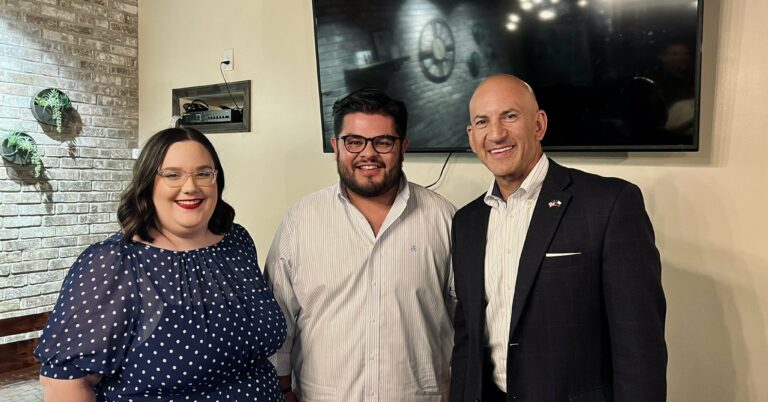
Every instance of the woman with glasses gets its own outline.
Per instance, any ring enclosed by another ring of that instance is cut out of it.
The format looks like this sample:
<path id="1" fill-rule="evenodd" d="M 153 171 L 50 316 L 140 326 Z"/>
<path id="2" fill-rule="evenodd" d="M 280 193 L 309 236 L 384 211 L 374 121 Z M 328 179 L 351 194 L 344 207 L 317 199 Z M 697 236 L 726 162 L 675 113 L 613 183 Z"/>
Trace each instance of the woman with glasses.
<path id="1" fill-rule="evenodd" d="M 195 129 L 165 129 L 149 139 L 134 166 L 132 181 L 122 196 L 117 214 L 122 230 L 104 241 L 90 246 L 79 257 L 70 270 L 35 354 L 42 363 L 41 375 L 46 401 L 282 401 L 275 370 L 267 358 L 281 346 L 285 336 L 284 318 L 259 269 L 254 243 L 244 228 L 234 223 L 235 210 L 222 199 L 224 173 L 215 149 L 205 136 Z"/>

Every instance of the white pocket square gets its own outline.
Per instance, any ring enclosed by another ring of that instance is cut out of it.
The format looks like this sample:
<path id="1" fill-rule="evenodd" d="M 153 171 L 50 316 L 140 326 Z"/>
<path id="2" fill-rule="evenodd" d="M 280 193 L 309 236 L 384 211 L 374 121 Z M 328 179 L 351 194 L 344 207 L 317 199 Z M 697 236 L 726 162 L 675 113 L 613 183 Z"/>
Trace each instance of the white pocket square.
<path id="1" fill-rule="evenodd" d="M 562 257 L 566 256 L 579 255 L 583 253 L 579 252 L 567 252 L 565 253 L 547 253 L 546 252 L 545 257 Z"/>

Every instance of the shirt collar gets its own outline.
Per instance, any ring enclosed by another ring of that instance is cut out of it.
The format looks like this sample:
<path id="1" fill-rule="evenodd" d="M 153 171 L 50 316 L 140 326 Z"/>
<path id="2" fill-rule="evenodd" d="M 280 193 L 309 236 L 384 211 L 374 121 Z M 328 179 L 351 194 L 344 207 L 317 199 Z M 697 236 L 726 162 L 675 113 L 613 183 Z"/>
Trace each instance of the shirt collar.
<path id="1" fill-rule="evenodd" d="M 509 197 L 520 197 L 525 199 L 529 199 L 536 196 L 541 188 L 548 169 L 549 163 L 548 158 L 543 153 L 532 170 L 526 177 L 520 187 L 514 192 Z M 484 202 L 491 207 L 495 207 L 506 202 L 503 198 L 499 186 L 494 178 L 488 189 L 484 198 Z"/>

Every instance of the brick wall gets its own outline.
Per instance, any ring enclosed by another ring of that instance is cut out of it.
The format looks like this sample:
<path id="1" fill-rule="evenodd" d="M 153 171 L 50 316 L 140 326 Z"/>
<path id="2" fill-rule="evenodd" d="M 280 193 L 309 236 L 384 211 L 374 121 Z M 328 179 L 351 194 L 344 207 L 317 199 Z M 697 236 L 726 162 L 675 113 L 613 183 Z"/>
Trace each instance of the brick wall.
<path id="1" fill-rule="evenodd" d="M 398 70 L 389 74 L 389 81 L 385 90 L 406 103 L 409 113 L 409 136 L 411 150 L 429 147 L 468 147 L 465 129 L 468 119 L 467 105 L 472 92 L 483 77 L 498 72 L 521 72 L 521 63 L 516 63 L 513 56 L 520 51 L 512 36 L 505 32 L 506 14 L 488 7 L 488 2 L 408 0 L 380 2 L 351 2 L 344 0 L 321 0 L 325 7 L 316 7 L 319 64 L 322 90 L 325 141 L 332 136 L 331 106 L 336 99 L 356 89 L 344 71 L 355 67 L 355 52 L 362 50 L 376 50 L 372 32 L 389 30 L 398 46 L 401 55 L 409 57 Z M 442 82 L 432 82 L 424 75 L 419 64 L 419 36 L 425 24 L 436 18 L 444 20 L 450 28 L 456 45 L 454 68 L 448 79 Z M 479 74 L 475 77 L 471 76 L 467 62 L 474 51 L 480 56 Z M 473 35 L 473 28 L 482 31 L 485 40 L 477 41 Z"/>
<path id="2" fill-rule="evenodd" d="M 0 168 L 0 318 L 50 310 L 68 268 L 87 245 L 100 240 L 117 230 L 116 211 L 119 195 L 129 179 L 132 162 L 132 149 L 137 147 L 138 107 L 138 0 L 0 0 L 0 132 L 19 129 L 31 135 L 44 152 L 44 177 L 36 180 L 31 169 L 15 167 L 5 161 Z M 70 126 L 60 134 L 34 120 L 29 108 L 31 98 L 39 91 L 49 87 L 59 88 L 70 97 L 77 112 Z"/>

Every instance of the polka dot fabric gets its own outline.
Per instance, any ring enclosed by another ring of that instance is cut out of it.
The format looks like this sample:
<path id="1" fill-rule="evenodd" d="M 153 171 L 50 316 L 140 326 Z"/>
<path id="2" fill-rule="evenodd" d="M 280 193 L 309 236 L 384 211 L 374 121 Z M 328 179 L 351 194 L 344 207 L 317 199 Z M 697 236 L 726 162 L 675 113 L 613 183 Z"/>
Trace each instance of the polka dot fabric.
<path id="1" fill-rule="evenodd" d="M 96 389 L 98 401 L 282 401 L 275 370 L 267 358 L 280 347 L 285 337 L 285 321 L 259 269 L 253 241 L 245 229 L 237 225 L 216 245 L 184 252 L 169 251 L 140 243 L 124 241 L 119 233 L 86 249 L 70 270 L 35 354 L 41 362 L 41 375 L 61 379 L 73 379 L 96 373 L 104 375 Z"/>

